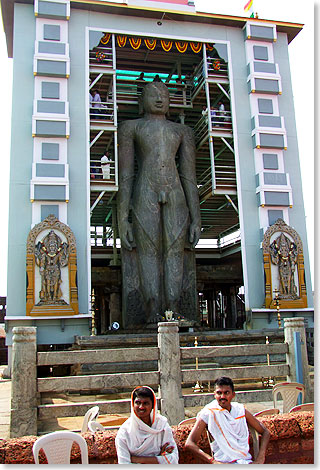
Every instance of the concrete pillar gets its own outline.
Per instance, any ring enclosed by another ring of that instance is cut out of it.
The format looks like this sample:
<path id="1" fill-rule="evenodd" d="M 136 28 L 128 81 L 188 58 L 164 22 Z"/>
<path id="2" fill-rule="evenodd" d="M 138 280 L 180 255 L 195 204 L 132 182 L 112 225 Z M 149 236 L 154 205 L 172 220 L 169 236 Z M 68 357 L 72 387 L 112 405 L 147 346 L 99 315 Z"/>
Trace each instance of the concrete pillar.
<path id="1" fill-rule="evenodd" d="M 308 362 L 306 337 L 304 321 L 304 317 L 298 317 L 294 318 L 284 318 L 284 341 L 289 345 L 289 350 L 286 356 L 287 362 L 290 368 L 290 374 L 288 377 L 288 381 L 295 382 L 297 381 L 296 366 L 295 353 L 294 336 L 294 332 L 299 332 L 301 340 L 301 349 L 302 367 L 303 383 L 305 387 L 305 402 L 313 402 L 313 392 L 311 388 L 311 383 L 310 379 Z"/>
<path id="2" fill-rule="evenodd" d="M 160 385 L 160 392 L 161 414 L 167 417 L 170 425 L 176 425 L 185 418 L 184 407 L 184 401 L 182 395 L 182 386 L 181 388 L 182 377 L 180 361 L 180 351 L 178 322 L 174 321 L 162 322 L 158 323 L 158 337 L 159 359 Z"/>
<path id="3" fill-rule="evenodd" d="M 13 327 L 13 342 L 12 371 L 11 414 L 10 437 L 20 437 L 28 435 L 37 435 L 37 377 L 36 356 L 37 352 L 36 341 L 36 327 Z"/>

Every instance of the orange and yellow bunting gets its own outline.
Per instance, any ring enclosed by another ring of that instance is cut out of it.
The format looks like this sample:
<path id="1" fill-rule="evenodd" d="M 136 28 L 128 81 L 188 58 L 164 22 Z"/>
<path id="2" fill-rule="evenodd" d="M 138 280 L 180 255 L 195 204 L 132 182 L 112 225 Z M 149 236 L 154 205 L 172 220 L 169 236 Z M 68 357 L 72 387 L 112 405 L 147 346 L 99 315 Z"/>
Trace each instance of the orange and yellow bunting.
<path id="1" fill-rule="evenodd" d="M 129 38 L 129 42 L 132 48 L 136 50 L 140 48 L 141 44 L 141 38 L 137 38 L 131 37 Z"/>
<path id="2" fill-rule="evenodd" d="M 148 39 L 144 39 L 145 44 L 149 50 L 154 50 L 156 46 L 157 41 L 155 40 L 157 39 L 150 39 L 146 38 Z"/>
<path id="3" fill-rule="evenodd" d="M 202 47 L 202 43 L 200 42 L 197 43 L 191 42 L 190 45 L 191 48 L 194 53 L 199 53 L 201 51 Z"/>
<path id="4" fill-rule="evenodd" d="M 186 52 L 188 45 L 188 43 L 186 42 L 176 41 L 175 43 L 177 50 L 181 53 L 182 53 Z"/>
<path id="5" fill-rule="evenodd" d="M 194 53 L 198 54 L 202 49 L 203 43 L 199 42 L 191 42 L 189 43 L 185 41 L 174 41 L 175 45 L 177 49 L 180 53 L 186 53 L 189 44 Z M 142 39 L 135 37 L 129 37 L 129 42 L 132 48 L 136 50 L 140 48 L 142 43 Z M 149 50 L 154 50 L 156 46 L 157 40 L 153 38 L 144 38 L 144 42 L 146 46 Z M 172 48 L 173 44 L 173 41 L 162 39 L 160 41 L 162 47 L 165 52 L 169 52 Z M 122 35 L 117 35 L 117 42 L 119 47 L 123 47 L 126 45 L 127 37 Z M 102 45 L 106 45 L 110 39 L 111 34 L 106 32 L 100 41 Z M 206 49 L 210 51 L 214 49 L 213 45 L 206 43 Z"/>
<path id="6" fill-rule="evenodd" d="M 162 46 L 162 47 L 165 52 L 169 52 L 171 50 L 173 42 L 171 41 L 162 40 L 160 41 Z"/>
<path id="7" fill-rule="evenodd" d="M 100 39 L 101 44 L 105 45 L 109 42 L 111 35 L 110 33 L 104 33 L 104 35 L 101 39 L 101 41 Z"/>
<path id="8" fill-rule="evenodd" d="M 118 34 L 117 38 L 117 42 L 119 46 L 120 47 L 124 47 L 126 43 L 127 37 L 128 36 L 119 36 Z"/>

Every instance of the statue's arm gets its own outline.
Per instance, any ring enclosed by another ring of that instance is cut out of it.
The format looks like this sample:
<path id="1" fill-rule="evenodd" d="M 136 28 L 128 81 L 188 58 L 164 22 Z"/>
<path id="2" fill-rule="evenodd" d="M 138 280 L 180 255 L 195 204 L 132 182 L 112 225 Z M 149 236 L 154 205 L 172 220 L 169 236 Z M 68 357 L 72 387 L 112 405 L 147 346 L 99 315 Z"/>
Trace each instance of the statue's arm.
<path id="1" fill-rule="evenodd" d="M 132 248 L 133 238 L 131 225 L 128 220 L 129 214 L 131 197 L 132 193 L 134 176 L 134 125 L 133 121 L 126 121 L 119 125 L 118 141 L 119 182 L 119 189 L 117 199 L 117 209 L 119 233 L 122 247 L 124 247 L 131 251 Z"/>
<path id="2" fill-rule="evenodd" d="M 179 151 L 179 170 L 181 181 L 185 194 L 187 203 L 189 210 L 191 222 L 190 225 L 189 240 L 193 247 L 195 247 L 199 240 L 201 231 L 201 222 L 199 197 L 196 179 L 196 153 L 194 137 L 191 128 L 186 126 L 183 130 L 182 142 Z"/>

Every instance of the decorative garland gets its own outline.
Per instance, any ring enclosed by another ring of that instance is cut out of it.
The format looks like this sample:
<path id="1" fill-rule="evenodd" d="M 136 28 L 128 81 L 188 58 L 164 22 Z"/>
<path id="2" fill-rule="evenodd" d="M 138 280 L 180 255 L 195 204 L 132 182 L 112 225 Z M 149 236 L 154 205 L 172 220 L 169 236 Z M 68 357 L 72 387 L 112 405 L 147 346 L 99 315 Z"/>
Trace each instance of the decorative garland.
<path id="1" fill-rule="evenodd" d="M 220 61 L 218 60 L 214 60 L 214 62 L 212 64 L 213 69 L 217 71 L 221 70 L 220 69 Z"/>
<path id="2" fill-rule="evenodd" d="M 103 61 L 106 57 L 106 56 L 103 52 L 97 51 L 96 54 L 96 60 L 99 62 L 103 62 Z"/>
<path id="3" fill-rule="evenodd" d="M 126 43 L 127 37 L 128 36 L 121 36 L 117 35 L 117 42 L 119 46 L 120 47 L 124 47 Z"/>
<path id="4" fill-rule="evenodd" d="M 200 42 L 196 43 L 190 42 L 190 46 L 193 52 L 195 53 L 199 53 L 201 51 L 202 47 L 203 44 Z"/>
<path id="5" fill-rule="evenodd" d="M 103 37 L 102 37 L 100 41 L 102 43 L 100 44 L 107 45 L 108 41 L 109 42 L 111 35 L 111 33 L 105 33 Z"/>
<path id="6" fill-rule="evenodd" d="M 162 47 L 163 48 L 165 52 L 169 52 L 171 50 L 173 42 L 172 41 L 160 40 Z"/>
<path id="7" fill-rule="evenodd" d="M 188 43 L 186 42 L 182 42 L 176 41 L 175 43 L 177 50 L 181 53 L 185 53 L 187 49 L 188 45 Z"/>
<path id="8" fill-rule="evenodd" d="M 141 45 L 141 38 L 136 38 L 130 37 L 129 40 L 129 42 L 132 48 L 135 50 L 139 49 Z"/>
<path id="9" fill-rule="evenodd" d="M 145 44 L 149 50 L 154 50 L 156 46 L 157 41 L 155 40 L 157 39 L 144 39 Z"/>
<path id="10" fill-rule="evenodd" d="M 173 41 L 161 39 L 160 42 L 162 47 L 165 52 L 169 52 L 172 48 L 173 44 L 174 43 L 178 52 L 183 53 L 187 51 L 189 45 L 194 53 L 198 54 L 202 49 L 203 43 L 199 42 Z M 129 37 L 129 42 L 131 46 L 134 50 L 138 50 L 141 46 L 142 42 L 142 38 Z M 146 46 L 149 50 L 154 50 L 157 44 L 157 40 L 152 38 L 144 38 L 144 42 Z M 119 47 L 123 48 L 126 44 L 127 36 L 121 35 L 117 35 L 117 42 Z M 100 39 L 100 43 L 104 46 L 108 44 L 112 33 L 104 33 L 104 36 Z M 205 48 L 209 51 L 214 50 L 214 46 L 207 43 Z"/>

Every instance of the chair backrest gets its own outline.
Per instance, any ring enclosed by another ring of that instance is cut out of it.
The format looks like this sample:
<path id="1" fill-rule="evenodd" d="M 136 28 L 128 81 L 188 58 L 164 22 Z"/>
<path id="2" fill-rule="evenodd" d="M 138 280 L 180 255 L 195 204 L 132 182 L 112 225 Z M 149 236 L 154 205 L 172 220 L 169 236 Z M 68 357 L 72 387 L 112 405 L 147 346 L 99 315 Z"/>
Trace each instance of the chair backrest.
<path id="1" fill-rule="evenodd" d="M 260 416 L 265 416 L 279 414 L 280 410 L 276 408 L 269 408 L 271 409 L 266 409 L 253 414 L 255 417 Z"/>
<path id="2" fill-rule="evenodd" d="M 272 390 L 273 398 L 274 408 L 277 408 L 277 397 L 280 392 L 283 399 L 283 413 L 287 413 L 291 408 L 297 404 L 297 400 L 300 392 L 302 396 L 302 403 L 304 402 L 305 388 L 303 384 L 295 382 L 283 382 L 275 385 Z"/>
<path id="3" fill-rule="evenodd" d="M 250 433 L 252 437 L 253 453 L 253 459 L 256 459 L 258 455 L 259 451 L 259 434 L 252 426 L 248 425 L 248 428 Z"/>
<path id="4" fill-rule="evenodd" d="M 82 425 L 81 432 L 83 433 L 88 431 L 88 425 L 89 421 L 95 420 L 98 416 L 99 412 L 99 406 L 93 406 L 85 413 Z"/>
<path id="5" fill-rule="evenodd" d="M 291 408 L 289 412 L 293 412 L 308 411 L 314 411 L 314 403 L 304 403 L 306 404 L 297 405 L 292 408 Z"/>
<path id="6" fill-rule="evenodd" d="M 80 449 L 81 463 L 87 465 L 88 463 L 88 450 L 86 440 L 79 434 L 69 431 L 57 431 L 40 437 L 33 445 L 33 452 L 35 463 L 39 465 L 39 452 L 42 447 L 49 465 L 56 464 L 70 464 L 71 454 L 71 449 L 74 442 L 76 442 Z"/>
<path id="7" fill-rule="evenodd" d="M 181 426 L 179 425 L 194 424 L 196 421 L 196 417 L 191 417 L 193 418 L 188 418 L 181 421 L 178 425 Z"/>
<path id="8" fill-rule="evenodd" d="M 93 433 L 96 433 L 98 431 L 104 431 L 105 429 L 102 424 L 96 421 L 92 420 L 88 422 L 88 426 L 89 430 Z"/>

